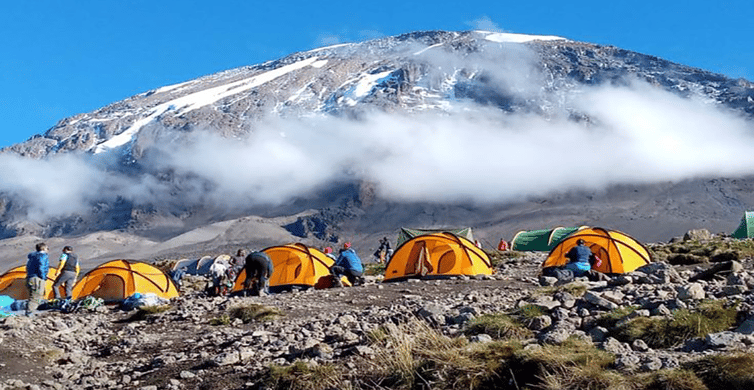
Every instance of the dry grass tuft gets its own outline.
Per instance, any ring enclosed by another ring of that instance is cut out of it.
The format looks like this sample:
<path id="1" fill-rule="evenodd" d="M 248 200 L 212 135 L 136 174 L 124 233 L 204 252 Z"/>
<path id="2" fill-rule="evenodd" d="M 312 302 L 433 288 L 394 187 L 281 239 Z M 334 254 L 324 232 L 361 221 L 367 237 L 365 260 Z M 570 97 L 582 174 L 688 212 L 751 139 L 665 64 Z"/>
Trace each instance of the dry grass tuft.
<path id="1" fill-rule="evenodd" d="M 703 337 L 709 334 L 726 330 L 735 324 L 738 313 L 735 306 L 725 307 L 725 301 L 703 301 L 695 310 L 683 309 L 674 312 L 672 318 L 658 318 L 638 317 L 629 321 L 617 328 L 617 338 L 623 341 L 631 342 L 637 339 L 642 339 L 650 346 L 654 348 L 669 348 L 677 346 L 692 338 Z"/>
<path id="2" fill-rule="evenodd" d="M 308 364 L 301 361 L 297 361 L 291 365 L 287 366 L 270 365 L 263 381 L 267 389 L 305 390 L 352 389 L 351 383 L 345 379 L 343 368 L 333 365 L 322 365 Z"/>
<path id="3" fill-rule="evenodd" d="M 733 390 L 754 389 L 754 354 L 750 353 L 733 353 L 735 354 L 713 355 L 707 356 L 698 360 L 684 364 L 683 367 L 692 371 L 699 377 L 710 390 Z"/>
<path id="4" fill-rule="evenodd" d="M 405 389 L 422 388 L 442 389 L 477 388 L 494 374 L 490 371 L 497 366 L 483 358 L 497 358 L 499 354 L 479 345 L 469 345 L 465 338 L 452 338 L 445 336 L 422 321 L 414 320 L 399 325 L 389 324 L 383 327 L 384 331 L 373 345 L 376 354 L 368 363 L 372 370 L 370 375 L 381 387 Z M 499 347 L 504 344 L 494 344 Z M 500 364 L 498 358 L 495 364 Z"/>
<path id="5" fill-rule="evenodd" d="M 696 374 L 690 370 L 680 369 L 663 370 L 643 375 L 637 380 L 642 383 L 641 390 L 708 390 L 708 388 Z"/>
<path id="6" fill-rule="evenodd" d="M 519 339 L 533 337 L 532 331 L 523 326 L 517 319 L 509 315 L 501 313 L 495 314 L 486 314 L 473 319 L 466 324 L 465 335 L 471 335 L 486 334 L 496 339 L 501 339 L 514 338 Z"/>
<path id="7" fill-rule="evenodd" d="M 236 318 L 241 319 L 244 323 L 257 322 L 262 322 L 274 320 L 283 315 L 278 309 L 257 304 L 248 304 L 244 305 L 232 307 L 227 311 L 230 318 Z"/>

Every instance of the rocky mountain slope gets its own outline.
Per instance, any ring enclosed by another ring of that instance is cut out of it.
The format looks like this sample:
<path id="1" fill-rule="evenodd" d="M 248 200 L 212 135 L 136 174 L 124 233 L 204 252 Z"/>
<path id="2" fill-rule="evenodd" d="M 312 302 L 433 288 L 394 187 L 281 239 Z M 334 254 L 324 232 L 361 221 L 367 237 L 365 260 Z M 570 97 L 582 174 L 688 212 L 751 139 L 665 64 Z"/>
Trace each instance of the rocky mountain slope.
<path id="1" fill-rule="evenodd" d="M 529 36 L 478 31 L 454 32 L 432 31 L 321 48 L 152 90 L 91 112 L 64 119 L 43 134 L 4 149 L 2 153 L 49 161 L 61 171 L 69 167 L 83 181 L 69 202 L 78 206 L 61 212 L 59 203 L 43 208 L 35 204 L 44 197 L 30 195 L 28 188 L 4 187 L 0 190 L 0 236 L 7 238 L 25 235 L 37 237 L 82 237 L 95 232 L 117 231 L 161 242 L 213 223 L 245 217 L 282 218 L 306 213 L 281 226 L 295 239 L 330 241 L 350 239 L 367 245 L 403 225 L 422 227 L 474 226 L 484 240 L 494 242 L 519 230 L 544 228 L 554 225 L 603 225 L 630 232 L 641 240 L 662 241 L 694 227 L 718 231 L 733 230 L 742 211 L 753 204 L 751 170 L 699 169 L 699 173 L 669 174 L 657 179 L 642 179 L 664 168 L 660 167 L 631 176 L 632 165 L 614 168 L 603 184 L 571 184 L 548 171 L 559 162 L 534 169 L 530 161 L 513 158 L 502 165 L 494 162 L 495 149 L 483 148 L 484 152 L 454 155 L 438 145 L 402 145 L 401 131 L 410 131 L 412 121 L 430 123 L 428 135 L 447 126 L 455 133 L 477 137 L 476 127 L 513 128 L 496 142 L 517 139 L 520 131 L 536 142 L 553 136 L 536 131 L 538 126 L 555 126 L 565 134 L 574 128 L 606 134 L 616 129 L 609 114 L 596 109 L 597 102 L 581 100 L 601 87 L 619 90 L 639 84 L 639 94 L 665 93 L 688 102 L 700 102 L 735 119 L 736 123 L 749 123 L 754 117 L 754 85 L 640 53 L 549 36 Z M 428 183 L 418 182 L 422 172 L 437 171 L 430 163 L 440 156 L 448 157 L 446 164 L 474 169 L 474 180 L 462 179 L 459 174 L 434 177 Z M 344 144 L 355 154 L 334 159 L 333 166 L 298 156 L 303 150 L 337 157 Z M 255 158 L 266 159 L 274 168 L 242 162 L 238 171 L 215 166 Z M 403 181 L 395 179 L 402 172 L 413 166 L 417 175 Z M 532 168 L 506 186 L 498 185 L 513 173 Z M 438 118 L 451 118 L 451 125 L 430 126 Z M 295 140 L 301 148 L 292 150 L 280 140 Z M 357 162 L 366 155 L 377 156 L 374 164 Z M 245 240 L 274 245 L 250 233 Z M 74 156 L 76 163 L 58 164 L 64 156 Z M 516 151 L 500 146 L 501 155 Z M 305 184 L 290 185 L 279 178 Z M 248 170 L 262 173 L 245 177 Z M 235 150 L 237 144 L 251 146 Z"/>

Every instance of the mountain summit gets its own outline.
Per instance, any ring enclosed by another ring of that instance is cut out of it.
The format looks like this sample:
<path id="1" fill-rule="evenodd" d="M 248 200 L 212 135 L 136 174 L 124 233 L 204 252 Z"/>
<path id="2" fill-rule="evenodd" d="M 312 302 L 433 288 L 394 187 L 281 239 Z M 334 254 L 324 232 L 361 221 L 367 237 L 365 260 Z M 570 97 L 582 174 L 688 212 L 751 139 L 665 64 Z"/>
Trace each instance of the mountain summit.
<path id="1" fill-rule="evenodd" d="M 91 112 L 64 119 L 43 134 L 4 149 L 0 160 L 15 178 L 0 186 L 0 234 L 6 238 L 20 235 L 69 236 L 116 229 L 161 241 L 207 224 L 253 215 L 268 219 L 291 217 L 280 225 L 296 237 L 334 240 L 345 237 L 371 239 L 406 225 L 425 227 L 473 225 L 492 241 L 523 229 L 565 224 L 608 224 L 643 239 L 662 240 L 693 227 L 730 228 L 752 202 L 750 177 L 754 163 L 740 157 L 753 151 L 754 84 L 634 52 L 557 37 L 478 31 L 458 32 L 430 31 L 320 48 L 257 65 L 234 69 L 149 91 Z M 59 180 L 66 186 L 58 196 L 43 189 L 41 180 Z"/>

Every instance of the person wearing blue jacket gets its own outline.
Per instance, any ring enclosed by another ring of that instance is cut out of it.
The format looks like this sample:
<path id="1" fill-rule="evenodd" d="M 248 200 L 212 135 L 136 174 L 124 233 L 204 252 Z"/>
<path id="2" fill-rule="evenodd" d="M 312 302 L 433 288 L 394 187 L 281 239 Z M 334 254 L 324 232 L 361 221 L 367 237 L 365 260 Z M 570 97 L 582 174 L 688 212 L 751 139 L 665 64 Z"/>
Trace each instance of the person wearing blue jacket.
<path id="1" fill-rule="evenodd" d="M 351 242 L 346 242 L 340 252 L 340 254 L 334 265 L 330 269 L 331 273 L 334 277 L 334 283 L 336 287 L 342 287 L 341 277 L 346 276 L 351 284 L 352 285 L 363 284 L 363 267 L 361 259 L 351 247 Z"/>
<path id="2" fill-rule="evenodd" d="M 565 256 L 569 259 L 569 261 L 565 268 L 571 270 L 576 277 L 584 276 L 586 274 L 591 270 L 591 265 L 594 260 L 595 255 L 592 252 L 590 248 L 585 245 L 585 241 L 582 239 L 578 239 L 577 246 L 571 248 Z"/>
<path id="3" fill-rule="evenodd" d="M 30 315 L 38 307 L 45 295 L 45 285 L 47 276 L 49 269 L 48 248 L 45 243 L 38 243 L 36 246 L 36 251 L 28 254 L 26 268 L 26 283 L 29 294 L 29 298 L 26 310 L 26 316 Z"/>

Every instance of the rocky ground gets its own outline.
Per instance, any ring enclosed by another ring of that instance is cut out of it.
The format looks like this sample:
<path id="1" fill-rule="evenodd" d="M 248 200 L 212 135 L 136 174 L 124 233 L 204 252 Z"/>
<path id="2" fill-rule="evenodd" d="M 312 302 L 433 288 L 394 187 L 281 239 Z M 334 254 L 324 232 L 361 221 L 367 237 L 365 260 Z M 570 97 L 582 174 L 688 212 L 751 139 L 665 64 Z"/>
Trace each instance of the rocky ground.
<path id="1" fill-rule="evenodd" d="M 376 352 L 372 337 L 382 326 L 419 319 L 447 336 L 466 338 L 470 344 L 491 342 L 496 335 L 468 332 L 469 325 L 486 315 L 536 307 L 540 312 L 525 323 L 531 333 L 520 341 L 526 350 L 564 343 L 570 336 L 585 340 L 616 357 L 610 368 L 625 373 L 675 369 L 684 363 L 711 354 L 754 351 L 754 278 L 753 257 L 744 257 L 724 262 L 675 265 L 661 261 L 603 283 L 581 280 L 565 285 L 537 275 L 545 254 L 510 253 L 497 259 L 496 272 L 492 277 L 391 283 L 380 283 L 379 277 L 370 277 L 366 285 L 348 288 L 291 292 L 262 297 L 209 297 L 199 290 L 204 282 L 200 277 L 186 281 L 184 294 L 163 308 L 125 311 L 113 305 L 66 314 L 51 310 L 30 318 L 19 316 L 0 319 L 0 388 L 15 389 L 226 389 L 269 388 L 264 379 L 271 366 L 287 366 L 299 360 L 312 365 L 334 364 L 353 370 L 360 369 Z M 738 305 L 735 322 L 726 329 L 659 348 L 657 340 L 620 341 L 615 329 L 640 317 L 648 319 L 669 318 L 680 309 L 693 310 L 711 299 Z M 255 320 L 239 314 L 239 308 L 261 308 L 274 316 Z M 703 274 L 715 266 L 718 272 Z M 609 315 L 619 323 L 609 323 Z M 386 388 L 375 383 L 372 388 Z"/>

